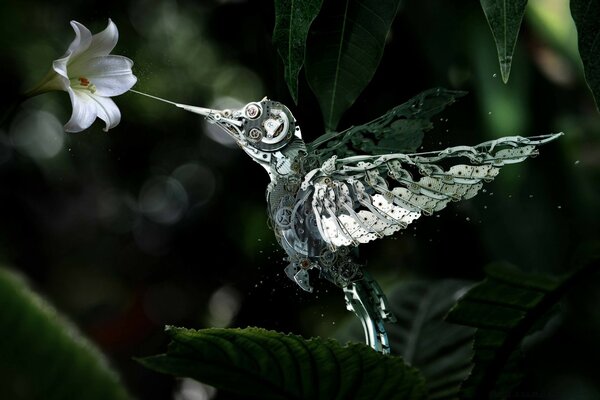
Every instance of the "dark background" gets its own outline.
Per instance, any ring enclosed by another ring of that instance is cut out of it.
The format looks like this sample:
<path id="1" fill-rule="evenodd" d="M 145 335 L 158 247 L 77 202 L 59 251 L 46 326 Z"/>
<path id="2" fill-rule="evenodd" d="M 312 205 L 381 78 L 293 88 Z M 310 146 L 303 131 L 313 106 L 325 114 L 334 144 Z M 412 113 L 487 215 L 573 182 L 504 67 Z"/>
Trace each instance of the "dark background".
<path id="1" fill-rule="evenodd" d="M 79 326 L 104 351 L 132 394 L 141 399 L 206 398 L 205 388 L 144 369 L 131 358 L 163 352 L 168 342 L 162 326 L 169 324 L 191 328 L 256 326 L 309 336 L 332 336 L 348 317 L 341 290 L 324 281 L 315 282 L 316 292 L 307 295 L 285 277 L 283 255 L 268 228 L 264 195 L 269 177 L 239 150 L 217 142 L 222 139 L 197 116 L 129 92 L 115 99 L 123 115 L 120 125 L 106 134 L 100 121 L 81 134 L 64 134 L 62 127 L 72 112 L 67 93 L 55 91 L 22 103 L 11 124 L 0 126 L 0 264 L 22 272 L 38 291 Z M 434 121 L 436 128 L 425 137 L 424 150 L 476 143 L 506 135 L 534 135 L 565 131 L 565 137 L 542 148 L 540 157 L 509 167 L 475 199 L 451 205 L 434 217 L 422 218 L 400 235 L 363 246 L 361 256 L 384 288 L 402 279 L 482 279 L 484 265 L 502 260 L 529 271 L 558 274 L 568 271 L 578 246 L 598 240 L 600 188 L 600 119 L 577 58 L 576 38 L 565 0 L 538 0 L 528 7 L 508 85 L 501 83 L 493 38 L 477 2 L 439 0 L 426 2 L 406 1 L 394 25 L 380 67 L 371 83 L 340 124 L 340 128 L 370 120 L 428 87 L 442 86 L 471 92 Z M 187 104 L 222 107 L 240 105 L 266 96 L 286 103 L 295 115 L 308 142 L 324 132 L 318 104 L 301 76 L 299 105 L 293 105 L 284 83 L 282 64 L 270 41 L 275 12 L 270 1 L 85 1 L 8 0 L 0 3 L 0 23 L 2 111 L 46 74 L 53 60 L 61 56 L 74 36 L 68 22 L 73 18 L 96 32 L 103 30 L 109 17 L 118 25 L 121 39 L 113 53 L 132 57 L 138 81 L 135 89 Z M 581 399 L 600 398 L 597 337 L 600 333 L 600 298 L 596 279 L 569 296 L 560 321 L 547 329 L 528 349 L 528 376 L 516 393 L 522 398 Z"/>

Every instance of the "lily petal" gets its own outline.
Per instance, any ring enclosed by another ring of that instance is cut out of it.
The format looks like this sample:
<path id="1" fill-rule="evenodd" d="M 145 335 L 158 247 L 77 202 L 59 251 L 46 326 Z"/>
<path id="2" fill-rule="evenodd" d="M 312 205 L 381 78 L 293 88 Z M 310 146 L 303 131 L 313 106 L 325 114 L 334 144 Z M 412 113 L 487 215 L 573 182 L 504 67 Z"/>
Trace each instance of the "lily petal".
<path id="1" fill-rule="evenodd" d="M 89 47 L 86 52 L 86 57 L 91 58 L 101 56 L 105 56 L 109 55 L 116 45 L 119 37 L 117 26 L 109 18 L 107 27 L 103 31 L 96 34 L 92 36 L 91 43 Z"/>
<path id="2" fill-rule="evenodd" d="M 90 59 L 82 60 L 77 64 L 76 68 L 71 68 L 69 72 L 73 76 L 82 76 L 90 80 L 96 87 L 95 95 L 110 97 L 120 95 L 126 92 L 137 82 L 137 78 L 133 75 L 132 70 L 133 61 L 123 56 L 110 55 L 108 56 L 97 57 Z"/>
<path id="3" fill-rule="evenodd" d="M 98 115 L 97 106 L 97 102 L 92 99 L 90 95 L 87 94 L 87 91 L 80 91 L 69 88 L 67 89 L 72 103 L 73 109 L 72 115 L 69 121 L 64 126 L 66 132 L 80 132 L 88 128 L 94 121 Z"/>
<path id="4" fill-rule="evenodd" d="M 103 120 L 107 124 L 103 130 L 106 132 L 110 129 L 113 128 L 119 124 L 121 119 L 121 114 L 119 109 L 112 99 L 106 97 L 102 97 L 94 95 L 89 95 L 97 104 L 97 114 L 99 118 Z"/>
<path id="5" fill-rule="evenodd" d="M 75 61 L 79 56 L 88 49 L 92 41 L 92 35 L 90 31 L 85 26 L 80 23 L 76 21 L 71 21 L 70 23 L 74 30 L 76 35 L 76 37 L 70 45 L 66 53 L 71 53 L 71 62 Z"/>
<path id="6" fill-rule="evenodd" d="M 64 57 L 56 60 L 52 64 L 52 69 L 56 72 L 57 76 L 53 77 L 52 82 L 62 90 L 68 91 L 66 90 L 70 87 L 70 83 L 67 71 L 67 65 L 70 59 L 71 55 L 70 49 L 68 50 Z"/>

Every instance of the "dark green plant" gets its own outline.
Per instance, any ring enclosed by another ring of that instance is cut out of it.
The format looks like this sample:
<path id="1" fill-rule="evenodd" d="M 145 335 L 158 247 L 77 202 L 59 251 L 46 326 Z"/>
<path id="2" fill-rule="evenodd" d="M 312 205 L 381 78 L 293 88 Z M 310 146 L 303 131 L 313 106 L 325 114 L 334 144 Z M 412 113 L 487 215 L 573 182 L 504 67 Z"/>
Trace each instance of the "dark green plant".
<path id="1" fill-rule="evenodd" d="M 66 399 L 70 398 L 91 399 L 129 399 L 127 391 L 122 387 L 116 374 L 109 366 L 107 361 L 93 345 L 79 333 L 76 327 L 55 311 L 53 307 L 30 289 L 21 276 L 6 269 L 0 267 L 0 303 L 2 307 L 0 314 L 0 330 L 2 338 L 0 344 L 0 399 Z"/>
<path id="2" fill-rule="evenodd" d="M 522 377 L 518 364 L 522 341 L 537 329 L 541 328 L 553 309 L 569 290 L 600 271 L 600 253 L 595 251 L 587 254 L 572 274 L 559 278 L 526 273 L 509 266 L 495 266 L 487 269 L 487 278 L 460 298 L 446 318 L 446 312 L 466 286 L 465 282 L 443 281 L 436 284 L 414 283 L 403 284 L 392 292 L 392 308 L 399 316 L 398 326 L 390 329 L 390 337 L 395 354 L 403 356 L 387 356 L 372 351 L 362 344 L 353 344 L 343 347 L 331 339 L 307 339 L 258 329 L 209 329 L 192 331 L 181 328 L 168 328 L 172 341 L 166 354 L 139 360 L 145 365 L 160 372 L 195 378 L 224 390 L 255 398 L 346 398 L 349 392 L 359 399 L 383 398 L 421 398 L 427 389 L 427 398 L 455 399 L 505 398 Z"/>
<path id="3" fill-rule="evenodd" d="M 587 259 L 583 265 L 576 265 L 573 273 L 561 278 L 550 277 L 546 275 L 525 273 L 509 266 L 491 266 L 486 269 L 487 278 L 464 295 L 448 314 L 447 321 L 477 328 L 474 341 L 473 369 L 469 377 L 463 383 L 460 397 L 466 399 L 480 399 L 491 395 L 495 398 L 506 398 L 513 387 L 517 385 L 522 377 L 519 368 L 521 342 L 526 336 L 542 328 L 557 304 L 568 290 L 599 272 L 600 264 L 597 253 L 591 259 Z"/>
<path id="4" fill-rule="evenodd" d="M 142 364 L 157 371 L 178 376 L 187 376 L 248 398 L 265 399 L 375 399 L 408 398 L 417 400 L 425 398 L 424 380 L 417 369 L 407 366 L 400 357 L 383 356 L 364 344 L 357 343 L 341 346 L 336 340 L 316 338 L 307 340 L 295 335 L 288 335 L 257 328 L 235 329 L 206 329 L 197 331 L 180 328 L 168 327 L 167 331 L 171 339 L 167 354 L 140 359 Z"/>
<path id="5" fill-rule="evenodd" d="M 143 365 L 166 374 L 190 377 L 213 385 L 224 391 L 255 398 L 348 398 L 350 394 L 355 398 L 467 398 L 506 397 L 523 376 L 520 361 L 523 340 L 543 324 L 567 292 L 598 272 L 599 257 L 596 252 L 562 277 L 526 273 L 507 267 L 495 266 L 486 269 L 487 277 L 458 301 L 456 294 L 465 288 L 465 283 L 454 281 L 422 282 L 403 282 L 390 290 L 392 307 L 400 322 L 389 328 L 394 356 L 383 356 L 358 343 L 343 346 L 331 339 L 314 338 L 309 340 L 255 328 L 191 330 L 170 327 L 167 332 L 172 341 L 166 354 L 139 359 Z M 400 0 L 319 0 L 301 1 L 275 0 L 275 25 L 273 43 L 282 58 L 285 81 L 293 100 L 299 103 L 310 97 L 301 91 L 302 72 L 321 109 L 325 134 L 310 144 L 315 148 L 327 142 L 327 149 L 350 144 L 356 152 L 413 151 L 422 144 L 423 134 L 431 128 L 431 118 L 464 93 L 443 89 L 440 96 L 429 97 L 433 91 L 426 91 L 419 95 L 424 105 L 416 119 L 404 105 L 394 108 L 371 122 L 336 132 L 340 121 L 372 79 L 380 63 L 393 22 L 402 5 Z M 5 381 L 0 386 L 0 398 L 128 398 L 127 393 L 100 353 L 13 273 L 0 269 L 0 325 L 4 337 L 0 345 L 0 370 Z M 578 33 L 579 50 L 587 83 L 598 105 L 600 96 L 600 0 L 570 0 L 571 11 Z M 521 23 L 527 7 L 527 1 L 481 1 L 481 5 L 495 42 L 503 82 L 508 82 Z"/>

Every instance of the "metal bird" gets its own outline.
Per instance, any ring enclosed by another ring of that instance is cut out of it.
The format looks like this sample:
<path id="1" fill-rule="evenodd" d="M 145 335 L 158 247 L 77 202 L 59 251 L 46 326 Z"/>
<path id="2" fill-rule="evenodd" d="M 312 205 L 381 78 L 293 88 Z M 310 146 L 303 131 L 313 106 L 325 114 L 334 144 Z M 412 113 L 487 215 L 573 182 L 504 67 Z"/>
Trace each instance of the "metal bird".
<path id="1" fill-rule="evenodd" d="M 465 93 L 440 89 L 427 90 L 372 122 L 343 131 L 325 134 L 312 143 L 305 143 L 296 120 L 285 105 L 265 98 L 257 102 L 252 102 L 237 110 L 216 110 L 173 103 L 179 107 L 201 115 L 219 127 L 236 141 L 240 148 L 267 171 L 271 180 L 266 191 L 269 219 L 277 240 L 288 256 L 289 265 L 285 269 L 286 275 L 308 293 L 313 290 L 310 282 L 312 270 L 344 290 L 347 308 L 355 313 L 362 322 L 367 344 L 381 353 L 389 353 L 390 349 L 384 323 L 394 321 L 385 296 L 380 287 L 358 263 L 351 250 L 361 244 L 391 235 L 409 225 L 423 215 L 428 216 L 443 209 L 448 203 L 474 197 L 486 182 L 493 180 L 502 166 L 523 161 L 538 154 L 537 147 L 555 139 L 563 133 L 533 137 L 511 136 L 485 142 L 475 146 L 455 146 L 440 151 L 404 153 L 400 151 L 416 146 L 405 138 L 416 138 L 431 127 L 429 119 Z"/>

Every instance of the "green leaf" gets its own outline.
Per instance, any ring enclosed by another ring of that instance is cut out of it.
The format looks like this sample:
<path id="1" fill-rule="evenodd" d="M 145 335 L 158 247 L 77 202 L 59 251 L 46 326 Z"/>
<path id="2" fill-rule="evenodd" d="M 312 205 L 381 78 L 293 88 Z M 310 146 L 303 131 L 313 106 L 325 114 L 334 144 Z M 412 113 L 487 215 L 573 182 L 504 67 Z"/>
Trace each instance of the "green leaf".
<path id="1" fill-rule="evenodd" d="M 600 0 L 571 0 L 570 4 L 572 16 L 575 22 L 578 34 L 578 46 L 580 55 L 583 63 L 586 81 L 595 99 L 597 108 L 600 112 Z"/>
<path id="2" fill-rule="evenodd" d="M 508 82 L 514 50 L 520 27 L 527 3 L 527 0 L 480 0 L 480 2 L 490 27 L 496 43 L 502 78 L 504 84 Z"/>
<path id="3" fill-rule="evenodd" d="M 284 63 L 285 79 L 293 99 L 297 104 L 298 98 L 298 75 L 304 63 L 307 36 L 311 25 L 321 9 L 322 0 L 275 0 L 275 25 L 273 33 L 273 41 Z"/>
<path id="4" fill-rule="evenodd" d="M 313 25 L 308 42 L 305 62 L 307 79 L 320 104 L 326 128 L 331 131 L 336 128 L 343 113 L 350 107 L 372 78 L 382 57 L 386 39 L 400 4 L 401 0 L 345 0 L 326 2 L 319 16 Z"/>
<path id="5" fill-rule="evenodd" d="M 383 355 L 362 344 L 353 344 L 343 347 L 334 340 L 317 338 L 306 340 L 296 335 L 287 335 L 257 328 L 235 329 L 216 329 L 192 330 L 171 327 L 167 329 L 172 340 L 166 354 L 144 358 L 139 361 L 146 366 L 157 371 L 174 375 L 190 377 L 223 390 L 243 395 L 248 398 L 271 399 L 389 399 L 396 398 L 425 399 L 424 382 L 418 371 L 405 365 L 401 358 Z"/>
<path id="6" fill-rule="evenodd" d="M 566 291 L 600 270 L 597 258 L 564 279 L 553 278 L 543 275 L 525 273 L 509 267 L 496 265 L 486 269 L 487 278 L 468 292 L 448 314 L 447 321 L 477 328 L 474 344 L 474 365 L 471 375 L 463 384 L 461 391 L 461 399 L 478 399 L 487 398 L 492 392 L 496 398 L 505 398 L 513 387 L 519 383 L 521 375 L 517 366 L 520 361 L 520 349 L 523 339 L 529 334 L 543 326 L 553 309 Z"/>
<path id="7" fill-rule="evenodd" d="M 2 307 L 0 314 L 0 399 L 99 399 L 125 399 L 129 398 L 115 373 L 110 369 L 106 360 L 94 346 L 78 332 L 76 328 L 62 317 L 43 299 L 31 291 L 20 277 L 14 273 L 0 267 L 0 303 Z"/>
<path id="8" fill-rule="evenodd" d="M 474 329 L 444 321 L 445 316 L 458 299 L 472 283 L 455 280 L 442 280 L 437 282 L 423 281 L 412 281 L 402 282 L 390 289 L 388 298 L 390 308 L 396 317 L 398 322 L 386 324 L 392 354 L 401 356 L 407 364 L 419 369 L 425 378 L 428 392 L 428 399 L 457 399 L 462 382 L 468 377 L 471 370 L 472 348 Z M 355 317 L 346 329 L 338 334 L 342 339 L 358 341 L 364 340 L 364 335 L 360 324 Z"/>
<path id="9" fill-rule="evenodd" d="M 398 354 L 410 365 L 419 369 L 426 379 L 429 399 L 451 399 L 456 398 L 462 382 L 471 372 L 472 345 L 474 329 L 446 322 L 444 318 L 456 301 L 472 284 L 468 282 L 453 280 L 443 280 L 436 282 L 428 282 L 420 281 L 403 283 L 391 291 L 389 298 L 392 311 L 397 319 L 397 323 L 388 325 L 388 332 L 393 354 Z"/>
<path id="10" fill-rule="evenodd" d="M 410 153 L 416 151 L 421 145 L 424 134 L 433 127 L 431 117 L 439 113 L 467 92 L 453 91 L 441 88 L 434 88 L 423 92 L 406 102 L 397 106 L 383 115 L 368 123 L 350 128 L 342 132 L 331 132 L 323 135 L 308 145 L 310 153 L 317 153 L 318 158 L 322 161 L 334 155 L 345 157 L 361 154 L 369 154 Z M 326 147 L 319 150 L 325 143 Z"/>

